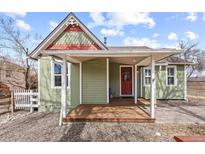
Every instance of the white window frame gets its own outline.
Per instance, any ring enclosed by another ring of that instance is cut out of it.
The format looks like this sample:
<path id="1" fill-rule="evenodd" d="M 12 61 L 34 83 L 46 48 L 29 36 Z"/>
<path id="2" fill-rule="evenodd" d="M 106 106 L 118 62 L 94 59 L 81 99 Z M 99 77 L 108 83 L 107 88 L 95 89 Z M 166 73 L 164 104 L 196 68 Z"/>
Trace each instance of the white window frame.
<path id="1" fill-rule="evenodd" d="M 150 83 L 151 84 L 146 84 L 145 82 L 145 78 L 148 77 L 150 77 L 150 82 L 151 80 L 151 73 L 150 76 L 146 76 L 145 74 L 145 70 L 149 69 L 151 72 L 151 68 L 149 67 L 144 67 L 143 70 L 143 85 L 144 87 L 148 87 L 152 84 Z"/>
<path id="2" fill-rule="evenodd" d="M 62 61 L 58 60 L 54 60 L 56 61 L 52 60 L 51 63 L 51 88 L 54 89 L 61 89 L 61 86 L 55 86 L 54 81 L 55 83 L 54 72 L 54 64 L 60 64 L 62 67 Z M 70 67 L 69 63 L 67 63 L 68 67 L 66 68 L 68 68 L 68 72 L 67 77 L 68 84 L 67 88 L 70 88 L 69 78 L 70 74 L 70 69 L 69 65 Z M 61 75 L 58 75 L 62 77 L 62 73 L 61 71 Z"/>
<path id="3" fill-rule="evenodd" d="M 177 84 L 177 67 L 172 65 L 168 66 L 166 66 L 166 86 L 170 86 L 168 87 L 172 86 L 176 86 Z M 168 82 L 168 76 L 169 78 L 168 73 L 168 68 L 174 68 L 174 76 L 170 76 L 170 77 L 174 77 L 174 84 L 173 85 L 169 85 Z"/>

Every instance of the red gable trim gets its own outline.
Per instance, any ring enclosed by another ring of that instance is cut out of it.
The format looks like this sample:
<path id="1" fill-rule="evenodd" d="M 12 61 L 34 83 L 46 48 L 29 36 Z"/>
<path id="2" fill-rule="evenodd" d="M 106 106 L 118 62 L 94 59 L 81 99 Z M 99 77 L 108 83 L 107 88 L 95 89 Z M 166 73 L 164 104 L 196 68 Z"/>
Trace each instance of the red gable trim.
<path id="1" fill-rule="evenodd" d="M 50 45 L 49 45 L 48 49 L 59 50 L 101 50 L 101 48 L 96 44 L 52 44 Z"/>
<path id="2" fill-rule="evenodd" d="M 90 44 L 79 44 L 71 43 L 67 44 L 57 43 L 54 41 L 47 47 L 47 49 L 64 50 L 101 50 L 101 49 L 96 43 L 92 44 L 94 43 Z M 74 24 L 72 25 L 68 25 L 66 29 L 62 32 L 64 33 L 77 32 L 81 32 L 85 33 L 82 29 L 78 24 Z"/>
<path id="3" fill-rule="evenodd" d="M 75 25 L 70 25 L 63 31 L 66 32 L 85 32 L 79 27 L 81 26 Z"/>

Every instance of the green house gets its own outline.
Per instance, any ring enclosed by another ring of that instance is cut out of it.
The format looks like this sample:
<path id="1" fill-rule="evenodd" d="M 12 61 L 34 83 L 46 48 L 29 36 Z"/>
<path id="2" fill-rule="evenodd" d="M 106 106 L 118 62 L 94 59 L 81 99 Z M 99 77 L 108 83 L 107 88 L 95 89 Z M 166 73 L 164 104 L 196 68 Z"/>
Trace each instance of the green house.
<path id="1" fill-rule="evenodd" d="M 133 103 L 137 103 L 139 98 L 150 99 L 150 114 L 154 119 L 154 111 L 156 99 L 181 99 L 186 100 L 187 96 L 185 65 L 184 61 L 179 58 L 173 56 L 173 55 L 182 53 L 182 50 L 170 49 L 166 48 L 160 49 L 154 49 L 143 46 L 120 46 L 110 47 L 100 41 L 74 14 L 70 13 L 33 51 L 29 56 L 39 61 L 38 62 L 38 84 L 40 111 L 47 112 L 58 111 L 62 110 L 62 116 L 66 116 L 66 113 L 80 104 L 109 104 L 113 99 L 124 98 L 129 98 L 133 100 Z"/>

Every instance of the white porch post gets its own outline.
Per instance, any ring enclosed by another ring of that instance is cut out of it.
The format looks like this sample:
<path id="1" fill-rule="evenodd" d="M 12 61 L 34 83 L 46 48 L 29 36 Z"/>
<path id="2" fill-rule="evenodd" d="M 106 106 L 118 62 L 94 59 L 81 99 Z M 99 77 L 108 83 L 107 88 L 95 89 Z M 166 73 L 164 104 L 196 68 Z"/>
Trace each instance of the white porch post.
<path id="1" fill-rule="evenodd" d="M 65 57 L 63 60 L 62 70 L 61 83 L 61 109 L 60 113 L 61 111 L 60 118 L 60 125 L 62 125 L 62 118 L 65 118 L 67 113 L 67 62 Z"/>
<path id="2" fill-rule="evenodd" d="M 135 74 L 135 83 L 134 81 L 135 85 L 134 88 L 135 86 L 134 90 L 135 94 L 134 96 L 135 100 L 135 104 L 137 104 L 137 65 L 135 65 L 135 72 L 134 70 Z"/>
<path id="3" fill-rule="evenodd" d="M 107 80 L 106 86 L 107 84 L 107 103 L 109 103 L 109 58 L 106 58 L 106 71 L 107 69 L 106 76 L 107 74 L 106 78 Z"/>
<path id="4" fill-rule="evenodd" d="M 150 88 L 151 92 L 151 101 L 150 110 L 150 114 L 152 118 L 155 118 L 155 109 L 156 95 L 156 86 L 155 71 L 155 59 L 154 61 L 153 57 L 151 57 L 151 84 Z"/>
<path id="5" fill-rule="evenodd" d="M 188 101 L 187 96 L 187 80 L 186 69 L 186 65 L 184 65 L 184 98 L 187 102 Z"/>
<path id="6" fill-rule="evenodd" d="M 82 62 L 80 62 L 79 65 L 79 69 L 80 73 L 79 71 L 80 75 L 79 78 L 80 82 L 79 86 L 81 87 L 79 87 L 80 91 L 80 104 L 82 104 Z"/>

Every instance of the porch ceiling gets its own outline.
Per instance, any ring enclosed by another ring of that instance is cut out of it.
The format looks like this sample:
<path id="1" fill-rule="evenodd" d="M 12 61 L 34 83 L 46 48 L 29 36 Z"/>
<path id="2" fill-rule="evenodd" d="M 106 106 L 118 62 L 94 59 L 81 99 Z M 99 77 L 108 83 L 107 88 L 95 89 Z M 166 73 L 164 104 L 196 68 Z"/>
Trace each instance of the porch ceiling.
<path id="1" fill-rule="evenodd" d="M 112 57 L 108 59 L 112 62 L 114 62 L 124 64 L 133 65 L 140 62 L 141 61 L 147 57 Z"/>

